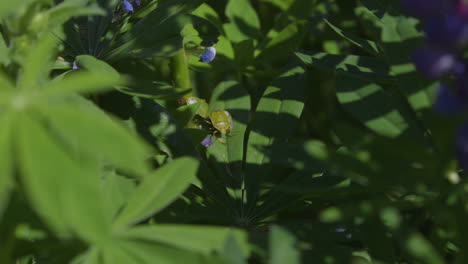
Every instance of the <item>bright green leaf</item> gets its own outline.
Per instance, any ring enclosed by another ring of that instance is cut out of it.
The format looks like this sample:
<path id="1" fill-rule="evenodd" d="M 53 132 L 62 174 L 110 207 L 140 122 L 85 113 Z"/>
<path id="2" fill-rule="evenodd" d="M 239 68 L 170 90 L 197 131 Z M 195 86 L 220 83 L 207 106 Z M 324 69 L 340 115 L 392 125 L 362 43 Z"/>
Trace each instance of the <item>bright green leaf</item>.
<path id="1" fill-rule="evenodd" d="M 119 227 L 133 224 L 146 218 L 157 212 L 170 203 L 175 199 L 188 187 L 195 177 L 199 165 L 197 160 L 188 157 L 184 157 L 172 161 L 172 162 L 158 169 L 152 174 L 146 177 L 129 199 L 126 206 L 115 221 L 114 226 Z"/>

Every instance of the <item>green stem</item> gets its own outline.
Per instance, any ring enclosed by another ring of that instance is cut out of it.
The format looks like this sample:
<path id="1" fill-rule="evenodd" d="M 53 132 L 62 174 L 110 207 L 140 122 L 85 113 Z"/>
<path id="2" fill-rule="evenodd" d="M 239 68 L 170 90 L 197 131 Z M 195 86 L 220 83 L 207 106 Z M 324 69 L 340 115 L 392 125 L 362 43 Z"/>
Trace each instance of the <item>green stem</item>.
<path id="1" fill-rule="evenodd" d="M 172 78 L 176 87 L 186 89 L 190 89 L 192 88 L 190 80 L 187 58 L 185 54 L 185 50 L 182 48 L 179 52 L 174 55 L 170 60 L 170 65 Z M 179 103 L 185 103 L 185 98 L 192 96 L 193 90 L 189 90 L 191 91 L 179 100 Z"/>

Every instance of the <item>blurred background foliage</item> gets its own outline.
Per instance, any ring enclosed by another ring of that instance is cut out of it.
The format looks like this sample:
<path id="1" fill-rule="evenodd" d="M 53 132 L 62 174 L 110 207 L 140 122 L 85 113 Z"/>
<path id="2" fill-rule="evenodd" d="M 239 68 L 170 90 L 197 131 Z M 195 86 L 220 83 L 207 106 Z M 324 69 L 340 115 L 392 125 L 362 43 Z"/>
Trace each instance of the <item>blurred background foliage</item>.
<path id="1" fill-rule="evenodd" d="M 272 263 L 461 263 L 468 262 L 467 198 L 468 186 L 455 161 L 454 131 L 464 118 L 443 118 L 432 110 L 437 82 L 427 80 L 418 73 L 411 61 L 412 52 L 423 44 L 419 20 L 403 14 L 398 0 L 153 0 L 130 1 L 110 0 L 18 0 L 0 2 L 0 263 L 32 264 L 47 263 L 126 263 Z M 229 111 L 233 122 L 231 132 L 214 137 L 214 144 L 206 148 L 199 144 L 211 131 L 192 125 L 196 118 L 217 110 Z M 199 56 L 210 46 L 216 47 L 216 58 L 210 63 L 201 62 Z M 196 104 L 185 104 L 183 100 L 196 96 Z M 124 8 L 123 4 L 132 4 L 133 13 Z"/>

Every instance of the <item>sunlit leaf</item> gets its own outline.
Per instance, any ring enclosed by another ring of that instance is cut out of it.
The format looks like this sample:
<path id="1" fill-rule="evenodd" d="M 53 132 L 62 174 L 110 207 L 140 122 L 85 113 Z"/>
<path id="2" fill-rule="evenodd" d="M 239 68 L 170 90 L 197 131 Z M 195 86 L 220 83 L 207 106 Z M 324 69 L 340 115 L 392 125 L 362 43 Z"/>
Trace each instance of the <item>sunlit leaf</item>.
<path id="1" fill-rule="evenodd" d="M 153 174 L 146 177 L 129 199 L 126 206 L 115 220 L 114 227 L 120 227 L 133 224 L 150 216 L 160 210 L 178 197 L 183 190 L 192 182 L 196 174 L 199 165 L 197 160 L 191 158 L 186 157 L 177 159 L 166 165 L 156 170 Z"/>

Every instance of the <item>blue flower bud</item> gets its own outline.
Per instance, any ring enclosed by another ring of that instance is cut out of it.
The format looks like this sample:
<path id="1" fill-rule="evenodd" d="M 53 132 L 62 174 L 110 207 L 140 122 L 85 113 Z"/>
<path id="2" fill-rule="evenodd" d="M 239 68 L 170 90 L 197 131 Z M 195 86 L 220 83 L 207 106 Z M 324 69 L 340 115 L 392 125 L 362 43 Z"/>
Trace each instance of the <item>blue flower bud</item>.
<path id="1" fill-rule="evenodd" d="M 201 145 L 207 148 L 211 146 L 214 143 L 211 137 L 211 135 L 206 136 L 201 142 Z"/>
<path id="2" fill-rule="evenodd" d="M 201 55 L 200 56 L 200 61 L 205 63 L 209 63 L 213 61 L 216 55 L 216 49 L 213 47 L 208 47 L 205 52 Z"/>
<path id="3" fill-rule="evenodd" d="M 75 60 L 72 65 L 72 70 L 79 70 L 80 68 L 77 63 L 76 60 Z"/>
<path id="4" fill-rule="evenodd" d="M 443 14 L 446 6 L 446 0 L 401 0 L 401 6 L 409 15 L 420 18 L 426 18 L 435 16 Z"/>
<path id="5" fill-rule="evenodd" d="M 438 93 L 435 102 L 434 106 L 433 106 L 436 111 L 442 115 L 447 116 L 458 115 L 462 113 L 466 108 L 466 103 L 460 95 L 454 91 L 453 91 L 446 86 L 442 84 L 438 89 Z"/>
<path id="6" fill-rule="evenodd" d="M 122 4 L 122 8 L 124 12 L 124 13 L 128 14 L 127 13 L 135 12 L 134 11 L 133 5 L 128 1 L 130 0 L 123 0 Z"/>
<path id="7" fill-rule="evenodd" d="M 451 54 L 442 50 L 426 48 L 418 51 L 413 55 L 413 61 L 418 71 L 429 77 L 434 78 L 438 78 L 449 72 L 453 70 L 457 64 L 456 58 Z"/>
<path id="8" fill-rule="evenodd" d="M 468 168 L 468 123 L 464 123 L 458 130 L 456 138 L 456 154 L 458 163 L 460 168 L 467 170 Z"/>
<path id="9" fill-rule="evenodd" d="M 424 28 L 426 33 L 427 40 L 429 44 L 445 49 L 457 51 L 465 47 L 468 43 L 468 20 L 464 19 L 457 15 L 452 13 L 447 15 L 444 17 L 435 18 L 428 20 Z"/>

